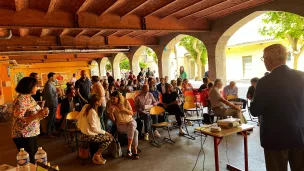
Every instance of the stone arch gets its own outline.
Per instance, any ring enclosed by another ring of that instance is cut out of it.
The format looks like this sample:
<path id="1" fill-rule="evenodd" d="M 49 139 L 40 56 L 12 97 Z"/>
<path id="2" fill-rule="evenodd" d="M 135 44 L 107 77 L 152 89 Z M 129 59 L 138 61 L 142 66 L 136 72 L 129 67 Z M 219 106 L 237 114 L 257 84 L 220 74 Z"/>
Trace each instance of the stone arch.
<path id="1" fill-rule="evenodd" d="M 182 63 L 177 60 L 174 60 L 178 62 L 174 62 L 172 59 L 176 52 L 173 50 L 175 49 L 174 46 L 183 38 L 188 35 L 196 38 L 200 41 L 204 43 L 204 42 L 199 35 L 191 33 L 189 34 L 181 34 L 177 35 L 172 39 L 168 43 L 165 47 L 163 51 L 161 60 L 162 62 L 162 76 L 168 76 L 170 80 L 171 79 L 175 79 L 177 77 L 174 75 L 179 75 L 179 66 L 183 66 L 181 64 Z M 193 64 L 193 61 L 192 63 L 190 57 L 187 58 L 189 58 L 188 62 L 184 63 L 183 64 L 184 67 L 186 65 L 190 67 L 187 67 L 186 71 L 192 80 L 198 76 L 202 77 L 203 75 L 203 73 L 200 74 L 202 75 L 198 75 L 198 66 L 196 60 Z M 173 71 L 172 67 L 176 67 L 175 71 L 174 69 Z"/>
<path id="2" fill-rule="evenodd" d="M 115 79 L 119 79 L 121 78 L 120 67 L 119 65 L 122 58 L 127 56 L 123 53 L 118 53 L 114 58 L 112 68 L 113 72 L 113 76 Z"/>
<path id="3" fill-rule="evenodd" d="M 145 53 L 146 48 L 149 48 L 148 46 L 142 46 L 138 48 L 135 52 L 132 58 L 132 70 L 135 75 L 137 75 L 140 71 L 140 65 L 139 67 L 140 58 L 142 58 Z M 151 63 L 151 61 L 147 61 L 148 63 L 148 68 L 149 66 L 152 70 L 153 72 L 153 68 L 157 68 L 157 70 L 155 70 L 155 76 L 159 76 L 159 74 L 158 63 L 154 64 L 155 63 Z M 151 47 L 150 49 L 153 51 L 154 51 Z"/>
<path id="4" fill-rule="evenodd" d="M 92 62 L 91 60 L 90 66 L 91 76 L 95 76 L 93 75 L 97 76 L 100 76 L 99 70 L 99 66 L 97 61 L 93 60 Z"/>
<path id="5" fill-rule="evenodd" d="M 109 62 L 110 64 L 109 59 L 110 58 L 104 57 L 103 57 L 100 62 L 100 77 L 105 77 L 106 75 L 107 69 L 106 71 L 106 66 Z"/>

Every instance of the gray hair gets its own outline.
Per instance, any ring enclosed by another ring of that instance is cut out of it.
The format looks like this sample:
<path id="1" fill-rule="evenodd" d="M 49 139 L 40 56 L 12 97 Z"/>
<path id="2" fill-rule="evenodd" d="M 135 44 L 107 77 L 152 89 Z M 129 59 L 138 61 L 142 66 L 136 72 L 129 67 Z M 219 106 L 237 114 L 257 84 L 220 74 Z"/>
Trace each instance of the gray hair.
<path id="1" fill-rule="evenodd" d="M 280 62 L 284 62 L 286 61 L 288 56 L 287 49 L 281 44 L 274 44 L 269 46 L 264 49 L 264 54 L 267 53 L 267 54 L 271 54 L 272 55 L 267 55 L 267 58 L 271 59 L 271 60 Z"/>
<path id="2" fill-rule="evenodd" d="M 214 86 L 215 86 L 222 81 L 220 80 L 222 79 L 216 79 L 214 82 Z"/>

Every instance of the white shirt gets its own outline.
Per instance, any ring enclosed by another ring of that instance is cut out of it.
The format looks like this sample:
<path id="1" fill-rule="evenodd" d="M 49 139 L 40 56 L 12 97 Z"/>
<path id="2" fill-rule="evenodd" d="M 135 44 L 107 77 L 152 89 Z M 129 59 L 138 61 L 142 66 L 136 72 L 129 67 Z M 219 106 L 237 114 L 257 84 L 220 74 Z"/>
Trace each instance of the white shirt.
<path id="1" fill-rule="evenodd" d="M 75 77 L 72 77 L 70 81 L 74 86 L 76 81 L 77 81 Z"/>
<path id="2" fill-rule="evenodd" d="M 213 87 L 213 89 L 212 87 L 209 93 L 209 97 L 211 105 L 211 107 L 212 109 L 216 107 L 225 107 L 226 105 L 219 100 L 223 97 L 222 96 L 218 88 L 217 87 Z"/>
<path id="3" fill-rule="evenodd" d="M 94 109 L 90 109 L 87 116 L 84 115 L 87 107 L 88 107 L 88 104 L 86 104 L 82 109 L 80 113 L 77 118 L 77 126 L 81 131 L 83 134 L 88 135 L 92 135 L 105 134 L 105 131 L 101 129 L 101 125 L 99 116 L 98 115 Z"/>

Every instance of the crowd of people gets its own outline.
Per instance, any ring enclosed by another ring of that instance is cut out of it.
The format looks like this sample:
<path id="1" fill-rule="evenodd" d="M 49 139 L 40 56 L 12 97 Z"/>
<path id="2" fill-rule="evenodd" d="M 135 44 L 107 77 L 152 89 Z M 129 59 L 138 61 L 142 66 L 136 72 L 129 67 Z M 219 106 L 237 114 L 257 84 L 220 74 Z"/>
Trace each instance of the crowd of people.
<path id="1" fill-rule="evenodd" d="M 151 123 L 158 123 L 166 120 L 161 116 L 151 116 L 146 109 L 147 106 L 161 106 L 171 115 L 175 116 L 176 122 L 179 129 L 179 135 L 184 135 L 183 125 L 185 114 L 182 108 L 183 100 L 183 94 L 188 91 L 193 91 L 193 86 L 189 82 L 183 67 L 180 67 L 180 75 L 178 79 L 169 81 L 168 77 L 160 78 L 155 77 L 150 72 L 145 74 L 142 68 L 136 77 L 131 71 L 126 79 L 115 79 L 107 72 L 107 80 L 102 80 L 97 76 L 93 76 L 89 80 L 85 71 L 81 71 L 81 77 L 77 81 L 74 74 L 65 91 L 65 98 L 59 98 L 58 92 L 54 84 L 55 80 L 55 73 L 52 72 L 48 74 L 48 80 L 45 84 L 42 92 L 37 90 L 38 82 L 36 73 L 32 73 L 29 77 L 25 77 L 21 79 L 16 88 L 18 95 L 14 101 L 13 112 L 13 122 L 12 137 L 18 149 L 23 147 L 29 153 L 31 162 L 35 162 L 34 157 L 37 147 L 37 137 L 40 133 L 40 121 L 47 118 L 47 128 L 43 135 L 51 139 L 58 134 L 58 130 L 63 130 L 66 126 L 65 118 L 68 113 L 72 111 L 79 111 L 77 126 L 81 130 L 83 140 L 90 142 L 94 142 L 99 144 L 99 148 L 92 158 L 93 162 L 97 164 L 105 164 L 106 160 L 102 157 L 102 153 L 110 144 L 114 139 L 113 135 L 116 131 L 127 135 L 128 141 L 127 155 L 134 159 L 139 159 L 138 152 L 138 140 L 141 135 L 145 140 L 149 140 L 149 133 L 151 133 Z M 278 89 L 273 89 L 268 82 L 274 80 L 280 80 L 281 73 L 285 73 L 286 79 L 301 81 L 295 85 L 299 91 L 304 89 L 300 86 L 302 79 L 303 73 L 291 71 L 285 64 L 286 60 L 285 47 L 277 45 L 267 50 L 272 51 L 279 49 L 282 55 L 281 63 L 274 63 L 271 55 L 264 57 L 266 67 L 270 68 L 269 71 L 275 70 L 261 80 L 264 81 L 257 86 L 259 78 L 253 78 L 247 93 L 247 99 L 252 102 L 251 111 L 254 116 L 261 116 L 262 131 L 267 121 L 275 119 L 283 125 L 283 120 L 286 122 L 288 110 L 294 109 L 292 105 L 302 106 L 303 98 L 301 93 L 294 92 L 286 86 L 286 88 L 296 99 L 289 107 L 283 110 L 274 106 L 274 101 L 283 106 L 289 103 L 285 100 L 290 100 L 293 98 L 288 98 L 288 92 L 280 91 L 285 84 L 281 85 Z M 198 90 L 200 92 L 202 105 L 209 108 L 215 116 L 224 117 L 231 116 L 235 118 L 239 118 L 242 123 L 247 123 L 241 111 L 248 105 L 247 100 L 239 98 L 237 84 L 233 81 L 222 90 L 223 84 L 221 79 L 217 79 L 212 82 L 206 77 Z M 296 130 L 303 129 L 303 123 L 298 124 L 301 126 L 290 126 L 299 121 L 295 118 L 290 123 L 289 128 L 295 130 L 293 134 L 286 133 L 282 135 L 297 143 L 295 147 L 292 142 L 286 141 L 277 144 L 270 142 L 271 133 L 266 131 L 261 136 L 262 146 L 265 147 L 266 162 L 267 168 L 272 168 L 282 164 L 270 160 L 277 154 L 273 151 L 280 149 L 299 148 L 302 153 L 303 142 L 299 135 Z M 55 126 L 57 106 L 60 102 L 60 112 L 62 116 L 59 128 Z M 127 93 L 135 92 L 139 92 L 134 100 L 132 105 L 126 97 Z M 270 117 L 264 113 L 271 110 L 285 117 L 284 118 Z M 144 133 L 137 129 L 137 120 L 139 117 L 144 123 Z M 100 116 L 104 113 L 106 127 L 102 127 Z M 287 99 L 279 99 L 272 95 L 278 95 L 278 93 L 283 93 Z M 153 131 L 155 137 L 161 137 L 161 134 L 156 130 Z M 45 105 L 36 103 L 41 100 L 40 95 L 45 101 Z M 289 151 L 296 156 L 301 154 L 296 151 Z M 282 158 L 287 152 L 285 151 L 279 151 Z M 278 137 L 282 134 L 278 133 L 276 142 L 283 140 Z M 296 108 L 293 112 L 298 113 L 303 110 Z M 275 128 L 267 126 L 267 130 Z M 303 117 L 300 117 L 300 121 L 303 121 Z"/>
<path id="2" fill-rule="evenodd" d="M 180 67 L 180 77 L 176 80 L 171 80 L 166 76 L 163 78 L 154 77 L 151 71 L 144 72 L 142 68 L 136 77 L 131 71 L 126 79 L 115 79 L 107 72 L 107 79 L 103 80 L 96 76 L 89 78 L 84 70 L 80 72 L 81 77 L 77 80 L 74 74 L 67 86 L 64 94 L 60 93 L 54 84 L 56 74 L 51 71 L 48 75 L 48 80 L 45 84 L 42 92 L 37 90 L 38 82 L 38 77 L 37 73 L 33 73 L 28 77 L 24 77 L 18 84 L 16 90 L 19 94 L 15 100 L 14 111 L 13 138 L 18 148 L 20 148 L 20 142 L 27 142 L 25 147 L 29 153 L 32 161 L 37 144 L 37 137 L 40 133 L 40 120 L 46 117 L 47 122 L 46 129 L 42 134 L 48 138 L 55 138 L 67 127 L 65 118 L 67 114 L 73 111 L 81 112 L 78 116 L 77 127 L 82 131 L 82 139 L 100 144 L 100 148 L 92 157 L 93 162 L 97 164 L 105 164 L 106 160 L 102 156 L 102 151 L 106 149 L 113 140 L 113 135 L 116 131 L 127 134 L 128 140 L 128 156 L 137 159 L 139 158 L 137 150 L 138 140 L 141 136 L 148 141 L 151 134 L 151 125 L 165 121 L 164 116 L 150 116 L 149 112 L 146 110 L 146 106 L 161 106 L 171 115 L 175 115 L 176 123 L 179 129 L 179 135 L 187 134 L 183 128 L 185 114 L 182 108 L 183 100 L 183 94 L 187 91 L 193 91 L 193 86 L 189 82 L 183 67 Z M 202 86 L 199 89 L 202 95 L 202 99 L 203 106 L 209 107 L 214 111 L 215 115 L 222 116 L 232 116 L 240 119 L 245 122 L 239 107 L 228 101 L 227 97 L 234 95 L 236 100 L 239 100 L 237 94 L 237 88 L 234 83 L 224 88 L 224 96 L 219 91 L 222 85 L 221 80 L 217 79 L 214 84 L 210 82 L 208 78 L 204 78 Z M 135 92 L 139 92 L 135 98 L 132 106 L 126 97 L 127 93 Z M 136 118 L 140 118 L 143 122 L 144 128 L 144 132 L 138 131 L 137 126 Z M 60 113 L 62 117 L 56 125 L 56 110 L 60 102 Z M 102 129 L 100 117 L 105 112 L 104 128 Z M 155 128 L 152 133 L 156 137 L 161 137 L 161 134 Z M 232 107 L 227 110 L 226 105 Z M 39 102 L 46 101 L 43 105 Z"/>

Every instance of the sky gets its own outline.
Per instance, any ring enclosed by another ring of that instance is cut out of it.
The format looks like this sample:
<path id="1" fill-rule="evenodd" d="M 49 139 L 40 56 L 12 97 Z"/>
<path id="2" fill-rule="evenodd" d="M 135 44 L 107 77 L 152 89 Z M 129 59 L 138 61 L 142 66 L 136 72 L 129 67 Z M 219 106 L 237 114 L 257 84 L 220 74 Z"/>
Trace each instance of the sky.
<path id="1" fill-rule="evenodd" d="M 236 33 L 232 35 L 232 36 L 229 40 L 227 46 L 243 43 L 247 42 L 258 41 L 273 38 L 268 36 L 263 36 L 258 33 L 258 30 L 261 26 L 262 15 L 252 20 L 239 29 Z"/>

